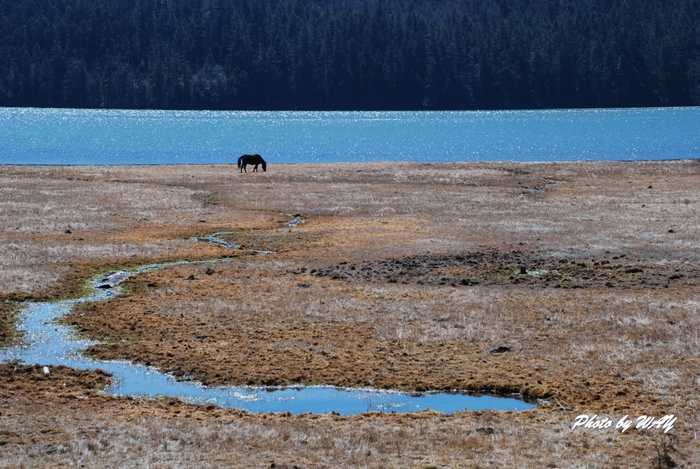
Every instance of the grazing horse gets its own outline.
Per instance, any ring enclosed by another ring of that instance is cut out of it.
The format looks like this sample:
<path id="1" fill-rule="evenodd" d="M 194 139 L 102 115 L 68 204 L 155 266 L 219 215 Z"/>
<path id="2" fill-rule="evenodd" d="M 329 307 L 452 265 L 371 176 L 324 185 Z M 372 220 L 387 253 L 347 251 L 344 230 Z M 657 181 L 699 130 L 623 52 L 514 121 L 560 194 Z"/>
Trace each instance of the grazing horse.
<path id="1" fill-rule="evenodd" d="M 240 172 L 247 172 L 246 167 L 248 165 L 254 165 L 253 173 L 258 170 L 258 165 L 262 165 L 263 172 L 267 171 L 266 170 L 266 163 L 262 157 L 258 154 L 247 154 L 241 156 L 238 160 L 238 167 L 240 168 Z"/>

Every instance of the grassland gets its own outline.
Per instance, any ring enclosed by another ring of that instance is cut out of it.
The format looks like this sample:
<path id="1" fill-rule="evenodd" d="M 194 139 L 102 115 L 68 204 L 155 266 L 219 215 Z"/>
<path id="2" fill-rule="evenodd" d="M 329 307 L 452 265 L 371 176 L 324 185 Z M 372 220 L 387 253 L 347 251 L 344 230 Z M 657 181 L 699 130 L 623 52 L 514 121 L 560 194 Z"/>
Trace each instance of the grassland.
<path id="1" fill-rule="evenodd" d="M 184 378 L 211 384 L 325 384 L 422 390 L 454 389 L 519 393 L 548 401 L 533 411 L 395 414 L 325 415 L 252 414 L 213 406 L 195 406 L 168 399 L 146 401 L 113 397 L 97 392 L 110 378 L 103 373 L 57 368 L 48 377 L 31 364 L 0 364 L 0 466 L 15 467 L 582 467 L 689 467 L 700 458 L 696 434 L 699 421 L 700 288 L 700 162 L 688 161 L 625 163 L 547 163 L 270 165 L 267 173 L 239 174 L 234 166 L 49 167 L 0 165 L 0 346 L 23 339 L 13 328 L 13 318 L 22 302 L 78 295 L 87 277 L 109 269 L 170 260 L 227 258 L 215 264 L 191 264 L 145 273 L 126 281 L 126 293 L 109 301 L 82 305 L 64 320 L 102 343 L 88 348 L 88 354 L 149 364 Z M 676 415 L 674 429 L 614 429 L 621 417 Z M 611 418 L 612 429 L 571 428 L 577 416 L 584 414 Z M 230 232 L 226 239 L 242 247 L 235 251 L 191 239 L 215 232 Z M 305 223 L 290 228 L 288 214 L 300 214 Z M 505 354 L 488 352 L 506 346 Z"/>

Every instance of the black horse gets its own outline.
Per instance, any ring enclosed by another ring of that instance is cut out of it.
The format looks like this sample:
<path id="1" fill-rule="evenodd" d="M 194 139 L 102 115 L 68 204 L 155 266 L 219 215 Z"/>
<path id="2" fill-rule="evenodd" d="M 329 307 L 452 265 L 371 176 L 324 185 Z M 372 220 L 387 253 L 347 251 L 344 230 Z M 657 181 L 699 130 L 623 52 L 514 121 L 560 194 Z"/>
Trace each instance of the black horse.
<path id="1" fill-rule="evenodd" d="M 258 154 L 247 154 L 241 156 L 238 160 L 238 167 L 240 168 L 240 172 L 247 172 L 246 167 L 248 165 L 254 165 L 253 173 L 257 171 L 260 164 L 264 173 L 266 170 L 266 163 L 262 157 Z"/>

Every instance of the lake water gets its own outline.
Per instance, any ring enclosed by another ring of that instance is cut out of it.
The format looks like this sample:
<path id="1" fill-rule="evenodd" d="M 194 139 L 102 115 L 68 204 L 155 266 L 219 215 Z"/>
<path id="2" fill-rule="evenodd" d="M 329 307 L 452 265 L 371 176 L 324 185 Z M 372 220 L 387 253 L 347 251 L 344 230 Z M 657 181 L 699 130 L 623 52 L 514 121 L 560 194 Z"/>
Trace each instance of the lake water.
<path id="1" fill-rule="evenodd" d="M 523 111 L 390 112 L 247 112 L 96 110 L 0 108 L 0 164 L 53 164 L 70 165 L 103 164 L 209 164 L 232 163 L 243 153 L 259 153 L 270 163 L 311 163 L 397 161 L 428 162 L 486 161 L 554 161 L 678 159 L 700 158 L 700 107 L 684 108 L 610 109 Z"/>

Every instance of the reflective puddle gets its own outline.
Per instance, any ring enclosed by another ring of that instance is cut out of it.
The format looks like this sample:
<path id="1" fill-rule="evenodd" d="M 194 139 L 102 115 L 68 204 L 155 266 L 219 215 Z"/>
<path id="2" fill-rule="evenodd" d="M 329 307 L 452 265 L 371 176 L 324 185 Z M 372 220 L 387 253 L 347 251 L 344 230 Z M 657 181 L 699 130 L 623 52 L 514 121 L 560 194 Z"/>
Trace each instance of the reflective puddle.
<path id="1" fill-rule="evenodd" d="M 243 409 L 252 412 L 324 413 L 334 412 L 349 415 L 372 411 L 393 412 L 411 412 L 429 409 L 445 413 L 452 413 L 463 410 L 527 410 L 536 406 L 514 398 L 478 396 L 461 393 L 412 393 L 367 389 L 344 389 L 322 386 L 282 388 L 209 387 L 193 382 L 182 382 L 153 368 L 125 362 L 95 360 L 82 356 L 81 351 L 95 342 L 76 338 L 75 330 L 56 321 L 79 302 L 106 300 L 120 293 L 118 284 L 130 276 L 146 271 L 189 262 L 181 262 L 173 264 L 145 266 L 134 272 L 119 271 L 94 281 L 91 294 L 83 298 L 58 302 L 29 303 L 20 316 L 17 327 L 25 332 L 25 344 L 0 351 L 0 362 L 19 360 L 27 364 L 62 365 L 78 369 L 102 369 L 113 374 L 113 384 L 106 392 L 118 395 L 140 397 L 172 397 L 198 404 L 212 404 Z"/>

